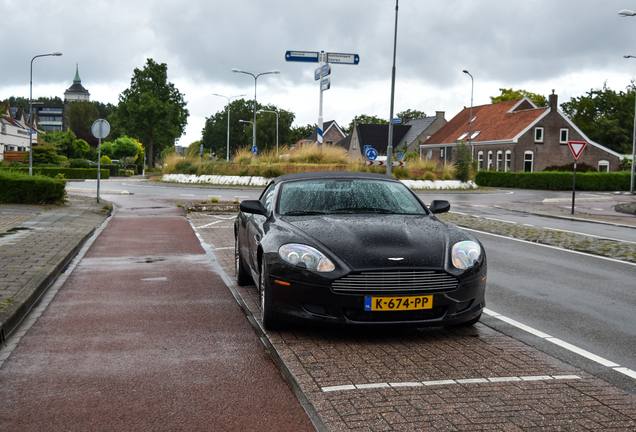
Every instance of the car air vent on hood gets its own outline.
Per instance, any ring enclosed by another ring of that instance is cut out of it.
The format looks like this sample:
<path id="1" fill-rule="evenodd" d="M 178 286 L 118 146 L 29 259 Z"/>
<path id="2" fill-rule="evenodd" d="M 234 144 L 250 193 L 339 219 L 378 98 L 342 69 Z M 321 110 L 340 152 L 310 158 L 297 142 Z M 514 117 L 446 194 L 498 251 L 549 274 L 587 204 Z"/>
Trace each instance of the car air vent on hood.
<path id="1" fill-rule="evenodd" d="M 459 283 L 458 279 L 444 272 L 429 271 L 421 270 L 401 270 L 397 271 L 386 271 L 353 273 L 332 282 L 332 291 L 340 293 L 363 294 L 391 294 L 404 293 L 441 292 L 455 290 Z"/>

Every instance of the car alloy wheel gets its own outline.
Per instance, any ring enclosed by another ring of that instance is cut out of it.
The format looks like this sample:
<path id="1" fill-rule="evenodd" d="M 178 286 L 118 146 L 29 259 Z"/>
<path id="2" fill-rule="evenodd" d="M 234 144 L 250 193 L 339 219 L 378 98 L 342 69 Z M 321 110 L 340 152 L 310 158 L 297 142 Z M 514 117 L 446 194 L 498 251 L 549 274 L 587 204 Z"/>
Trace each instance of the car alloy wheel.
<path id="1" fill-rule="evenodd" d="M 267 278 L 267 269 L 264 260 L 262 261 L 259 282 L 259 293 L 261 309 L 261 315 L 264 328 L 268 330 L 274 330 L 280 327 L 273 313 L 273 301 L 270 287 Z"/>
<path id="2" fill-rule="evenodd" d="M 251 281 L 251 277 L 245 268 L 243 264 L 242 260 L 240 256 L 240 249 L 238 237 L 235 240 L 235 271 L 236 283 L 240 286 L 245 286 L 249 285 Z"/>

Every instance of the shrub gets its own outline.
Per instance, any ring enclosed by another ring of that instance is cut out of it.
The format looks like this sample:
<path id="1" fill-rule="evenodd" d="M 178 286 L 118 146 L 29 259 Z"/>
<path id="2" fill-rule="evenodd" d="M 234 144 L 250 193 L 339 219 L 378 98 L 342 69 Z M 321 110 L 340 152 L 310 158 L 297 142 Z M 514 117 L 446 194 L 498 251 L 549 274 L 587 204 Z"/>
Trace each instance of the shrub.
<path id="1" fill-rule="evenodd" d="M 70 168 L 91 168 L 90 163 L 87 161 L 83 159 L 71 159 L 69 160 Z"/>
<path id="2" fill-rule="evenodd" d="M 542 190 L 572 190 L 573 182 L 573 173 L 563 172 L 536 172 L 532 173 L 524 172 L 512 173 L 485 171 L 479 171 L 476 176 L 475 181 L 479 186 L 529 189 Z M 577 173 L 576 180 L 576 189 L 582 191 L 624 191 L 629 190 L 631 173 L 627 171 L 603 173 L 594 172 L 582 173 Z"/>
<path id="3" fill-rule="evenodd" d="M 571 172 L 575 171 L 574 170 L 574 163 L 563 165 L 559 165 L 561 166 L 554 165 L 546 167 L 543 171 Z M 577 173 L 592 172 L 597 172 L 596 168 L 590 165 L 583 163 L 577 163 Z"/>
<path id="4" fill-rule="evenodd" d="M 113 164 L 112 163 L 112 161 L 110 157 L 106 155 L 102 155 L 100 159 L 100 164 L 107 165 Z"/>
<path id="5" fill-rule="evenodd" d="M 177 172 L 185 174 L 195 174 L 197 171 L 197 167 L 194 166 L 191 162 L 186 160 L 179 163 L 177 163 L 175 167 Z"/>
<path id="6" fill-rule="evenodd" d="M 427 171 L 424 175 L 422 179 L 425 180 L 434 181 L 438 180 L 437 179 L 436 175 L 432 172 L 431 171 Z"/>
<path id="7" fill-rule="evenodd" d="M 468 181 L 472 176 L 472 157 L 469 149 L 464 142 L 458 142 L 457 144 L 455 161 L 454 165 L 456 178 L 463 182 Z"/>
<path id="8" fill-rule="evenodd" d="M 12 171 L 0 171 L 0 203 L 39 204 L 46 204 L 61 203 L 66 199 L 65 180 L 36 175 L 30 176 L 28 174 Z"/>
<path id="9" fill-rule="evenodd" d="M 284 174 L 284 172 L 278 167 L 273 167 L 269 166 L 262 172 L 262 176 L 266 178 L 274 178 Z"/>

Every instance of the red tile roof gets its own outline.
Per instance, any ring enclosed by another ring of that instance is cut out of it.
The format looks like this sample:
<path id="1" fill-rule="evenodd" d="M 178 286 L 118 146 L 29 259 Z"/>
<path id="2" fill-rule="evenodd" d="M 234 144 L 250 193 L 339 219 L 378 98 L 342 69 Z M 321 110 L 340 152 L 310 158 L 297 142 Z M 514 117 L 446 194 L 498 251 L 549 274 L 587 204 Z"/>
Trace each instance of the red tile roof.
<path id="1" fill-rule="evenodd" d="M 546 107 L 536 108 L 527 100 L 506 101 L 495 104 L 473 107 L 473 118 L 472 133 L 481 132 L 471 141 L 475 142 L 490 141 L 511 140 L 535 121 L 549 109 Z M 448 144 L 455 143 L 464 134 L 468 134 L 470 126 L 469 122 L 470 108 L 465 108 L 426 141 L 425 145 L 436 144 Z M 468 135 L 462 140 L 468 142 Z"/>

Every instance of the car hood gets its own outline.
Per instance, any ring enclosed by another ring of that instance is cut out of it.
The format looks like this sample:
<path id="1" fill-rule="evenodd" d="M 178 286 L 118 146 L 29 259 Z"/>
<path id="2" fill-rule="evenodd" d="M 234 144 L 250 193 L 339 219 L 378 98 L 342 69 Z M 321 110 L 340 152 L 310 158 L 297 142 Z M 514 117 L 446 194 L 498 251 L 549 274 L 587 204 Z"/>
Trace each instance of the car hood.
<path id="1" fill-rule="evenodd" d="M 286 221 L 327 248 L 323 252 L 331 251 L 347 263 L 354 269 L 359 270 L 379 268 L 397 268 L 414 267 L 441 268 L 445 267 L 449 240 L 448 231 L 451 227 L 430 216 L 422 215 L 329 215 L 315 218 L 291 218 Z"/>

